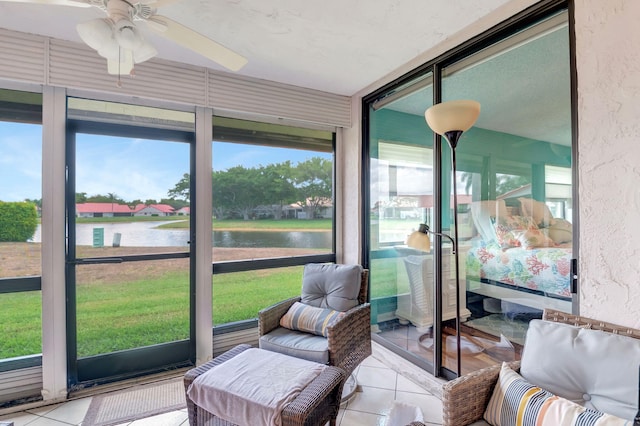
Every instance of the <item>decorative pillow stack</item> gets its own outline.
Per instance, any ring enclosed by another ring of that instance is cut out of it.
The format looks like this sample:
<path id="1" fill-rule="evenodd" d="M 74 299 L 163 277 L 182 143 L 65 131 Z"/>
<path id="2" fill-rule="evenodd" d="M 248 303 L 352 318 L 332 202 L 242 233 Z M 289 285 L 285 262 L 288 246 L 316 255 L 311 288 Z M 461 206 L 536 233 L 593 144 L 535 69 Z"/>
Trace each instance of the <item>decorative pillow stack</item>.
<path id="1" fill-rule="evenodd" d="M 313 307 L 299 302 L 295 302 L 284 316 L 280 320 L 280 326 L 293 330 L 308 332 L 317 335 L 327 337 L 328 327 L 344 316 L 344 312 L 329 309 Z"/>
<path id="2" fill-rule="evenodd" d="M 566 399 L 562 398 L 529 383 L 505 363 L 503 363 L 497 384 L 484 414 L 484 419 L 492 426 L 630 426 L 631 422 L 609 414 L 586 408 Z"/>
<path id="3" fill-rule="evenodd" d="M 538 247 L 551 247 L 555 246 L 554 241 L 542 232 L 535 223 L 533 218 L 526 216 L 508 216 L 494 220 L 494 224 L 498 242 L 503 249 L 514 247 L 521 247 L 525 249 L 530 249 Z"/>

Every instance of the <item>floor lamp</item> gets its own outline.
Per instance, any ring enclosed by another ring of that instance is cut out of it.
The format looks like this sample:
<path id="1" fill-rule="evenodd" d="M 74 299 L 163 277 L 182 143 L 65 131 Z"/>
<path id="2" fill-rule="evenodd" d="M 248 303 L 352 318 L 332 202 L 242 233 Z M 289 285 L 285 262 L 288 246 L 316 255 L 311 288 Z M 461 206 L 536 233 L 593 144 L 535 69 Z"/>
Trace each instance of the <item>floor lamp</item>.
<path id="1" fill-rule="evenodd" d="M 436 133 L 445 137 L 451 148 L 451 154 L 453 197 L 454 204 L 453 209 L 454 236 L 431 231 L 426 224 L 420 224 L 418 231 L 410 235 L 407 244 L 412 247 L 426 251 L 430 251 L 429 233 L 443 236 L 449 239 L 452 244 L 452 251 L 454 255 L 456 291 L 456 338 L 457 360 L 457 375 L 461 377 L 461 361 L 460 308 L 459 267 L 458 238 L 458 215 L 456 173 L 456 146 L 462 134 L 474 125 L 480 113 L 480 103 L 470 100 L 455 100 L 437 104 L 427 109 L 425 113 L 426 120 L 430 128 Z"/>

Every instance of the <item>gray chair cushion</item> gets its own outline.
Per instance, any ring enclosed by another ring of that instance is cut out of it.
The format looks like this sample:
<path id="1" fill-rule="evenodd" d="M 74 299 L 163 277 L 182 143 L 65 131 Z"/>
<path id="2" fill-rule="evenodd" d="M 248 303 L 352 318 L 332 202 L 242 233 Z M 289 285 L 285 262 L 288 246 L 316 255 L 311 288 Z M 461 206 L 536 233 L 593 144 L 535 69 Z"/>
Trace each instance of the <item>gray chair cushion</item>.
<path id="1" fill-rule="evenodd" d="M 522 356 L 520 373 L 528 381 L 554 394 L 590 408 L 626 419 L 633 419 L 637 410 L 638 380 L 638 365 L 640 358 L 640 340 L 626 336 L 595 330 L 586 329 L 564 324 L 538 320 L 532 320 L 528 329 Z"/>
<path id="2" fill-rule="evenodd" d="M 307 305 L 324 308 L 329 308 L 340 311 L 346 311 L 358 305 L 358 299 L 361 283 L 362 266 L 358 265 L 328 264 L 312 264 L 305 265 L 303 276 L 303 280 L 301 296 L 301 302 Z"/>
<path id="3" fill-rule="evenodd" d="M 329 360 L 328 341 L 325 337 L 315 335 L 308 333 L 290 330 L 282 327 L 279 327 L 259 338 L 259 348 L 299 358 L 324 364 L 328 364 Z"/>

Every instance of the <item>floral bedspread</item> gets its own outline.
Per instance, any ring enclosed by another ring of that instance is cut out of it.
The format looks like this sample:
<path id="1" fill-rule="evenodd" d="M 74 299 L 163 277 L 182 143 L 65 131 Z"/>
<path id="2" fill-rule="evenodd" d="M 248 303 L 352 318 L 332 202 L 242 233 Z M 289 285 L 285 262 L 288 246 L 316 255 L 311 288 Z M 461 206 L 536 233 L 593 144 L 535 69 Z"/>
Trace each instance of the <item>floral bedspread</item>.
<path id="1" fill-rule="evenodd" d="M 518 248 L 511 248 L 504 250 L 496 243 L 486 243 L 482 241 L 477 241 L 467 254 L 466 261 L 466 272 L 467 278 L 491 283 L 493 281 L 517 287 L 521 287 L 541 292 L 547 295 L 552 295 L 564 297 L 571 297 L 570 286 L 571 279 L 570 275 L 572 252 L 571 247 L 554 247 L 536 248 L 529 250 Z"/>

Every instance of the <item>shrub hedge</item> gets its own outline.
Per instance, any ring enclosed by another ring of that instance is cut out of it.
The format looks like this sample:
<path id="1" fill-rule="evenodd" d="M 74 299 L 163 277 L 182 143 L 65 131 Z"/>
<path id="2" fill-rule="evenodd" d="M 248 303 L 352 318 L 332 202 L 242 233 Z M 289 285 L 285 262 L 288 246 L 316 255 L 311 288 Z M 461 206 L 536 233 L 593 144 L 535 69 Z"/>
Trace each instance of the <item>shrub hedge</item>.
<path id="1" fill-rule="evenodd" d="M 4 202 L 0 201 L 0 242 L 24 242 L 32 238 L 36 230 L 38 222 L 36 207 L 33 203 L 25 202 Z"/>

